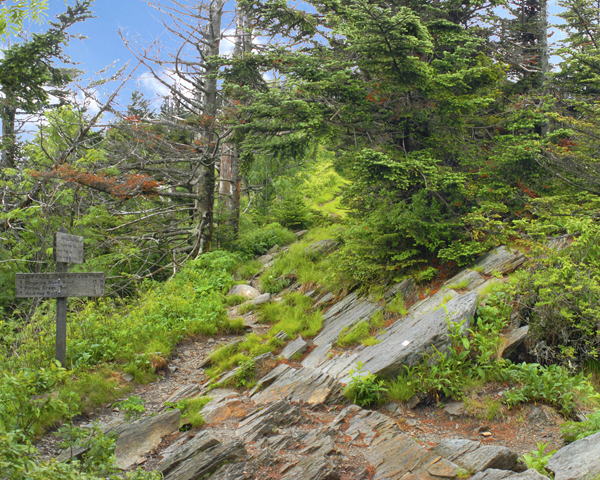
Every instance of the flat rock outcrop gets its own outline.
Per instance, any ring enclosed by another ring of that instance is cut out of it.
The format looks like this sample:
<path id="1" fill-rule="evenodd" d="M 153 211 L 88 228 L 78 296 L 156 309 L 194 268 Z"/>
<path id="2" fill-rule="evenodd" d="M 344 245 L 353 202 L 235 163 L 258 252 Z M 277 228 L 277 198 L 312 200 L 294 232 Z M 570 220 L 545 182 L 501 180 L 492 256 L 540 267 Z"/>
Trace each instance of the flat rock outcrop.
<path id="1" fill-rule="evenodd" d="M 257 409 L 242 421 L 239 425 L 235 433 L 237 437 L 241 437 L 248 441 L 254 441 L 268 435 L 270 435 L 280 426 L 293 424 L 302 419 L 302 413 L 298 408 L 285 401 L 277 401 L 267 405 L 266 407 Z"/>
<path id="2" fill-rule="evenodd" d="M 172 433 L 178 431 L 181 414 L 180 410 L 172 410 L 153 417 L 146 417 L 124 426 L 118 435 L 115 447 L 115 454 L 117 466 L 122 469 L 127 469 L 142 460 L 144 455 L 159 445 L 163 437 Z"/>
<path id="3" fill-rule="evenodd" d="M 474 289 L 478 287 L 484 283 L 485 279 L 482 275 L 475 271 L 470 269 L 464 269 L 456 275 L 444 283 L 444 288 L 464 289 L 469 291 Z"/>
<path id="4" fill-rule="evenodd" d="M 600 433 L 597 433 L 572 443 L 561 449 L 550 458 L 546 467 L 550 472 L 554 473 L 554 480 L 567 480 L 590 479 L 596 478 L 600 473 Z"/>
<path id="5" fill-rule="evenodd" d="M 510 273 L 525 262 L 525 258 L 523 254 L 515 250 L 510 250 L 505 246 L 501 246 L 494 249 L 478 258 L 474 264 L 473 269 L 479 271 L 484 275 L 490 275 L 496 273 L 503 274 Z"/>
<path id="6" fill-rule="evenodd" d="M 313 345 L 322 346 L 334 344 L 338 339 L 342 331 L 351 329 L 354 326 L 363 321 L 368 320 L 377 312 L 383 309 L 382 305 L 373 302 L 366 298 L 359 298 L 358 293 L 354 292 L 343 299 L 334 305 L 324 314 L 323 321 L 323 327 L 321 331 L 313 340 Z M 384 300 L 390 301 L 400 292 L 405 300 L 412 296 L 414 285 L 414 281 L 409 279 L 395 285 L 388 289 L 384 294 Z M 311 352 L 305 361 L 307 366 L 315 364 L 315 360 L 321 360 L 320 356 L 323 348 L 316 352 Z"/>
<path id="7" fill-rule="evenodd" d="M 326 255 L 334 251 L 340 243 L 332 239 L 324 239 L 316 242 L 308 246 L 304 251 L 305 255 L 313 256 L 317 257 Z"/>
<path id="8" fill-rule="evenodd" d="M 202 451 L 196 450 L 194 455 L 179 463 L 167 472 L 162 472 L 165 480 L 195 480 L 208 477 L 225 463 L 235 462 L 245 457 L 247 453 L 243 440 L 234 440 L 224 444 L 220 443 Z"/>
<path id="9" fill-rule="evenodd" d="M 381 343 L 364 349 L 357 355 L 356 362 L 362 362 L 364 371 L 390 377 L 399 374 L 403 365 L 413 366 L 420 362 L 425 356 L 433 351 L 433 347 L 440 351 L 444 351 L 450 345 L 450 341 L 447 321 L 462 323 L 462 330 L 466 331 L 469 327 L 476 310 L 478 296 L 476 292 L 470 292 L 464 295 L 456 297 L 449 301 L 444 308 L 416 317 L 409 316 L 397 322 L 387 334 L 381 337 Z"/>
<path id="10" fill-rule="evenodd" d="M 291 359 L 295 355 L 300 354 L 300 355 L 304 353 L 308 347 L 308 343 L 299 335 L 297 339 L 287 345 L 281 352 L 280 356 L 287 360 Z"/>
<path id="11" fill-rule="evenodd" d="M 437 454 L 449 460 L 468 471 L 475 473 L 489 469 L 507 470 L 512 471 L 519 472 L 524 470 L 522 463 L 518 461 L 518 454 L 505 447 L 497 446 L 482 446 L 479 442 L 463 439 L 450 439 L 440 443 L 432 449 L 432 452 Z"/>
<path id="12" fill-rule="evenodd" d="M 365 456 L 375 471 L 373 480 L 396 479 L 405 478 L 426 479 L 455 478 L 458 473 L 457 465 L 421 447 L 411 438 L 403 434 L 395 422 L 381 413 L 362 409 L 356 405 L 352 405 L 343 410 L 332 423 L 341 429 L 349 441 L 358 441 L 371 447 L 365 451 Z"/>
<path id="13" fill-rule="evenodd" d="M 269 403 L 275 400 L 285 400 L 310 404 L 326 404 L 335 402 L 341 398 L 341 386 L 337 379 L 314 369 L 305 367 L 298 370 L 291 368 L 286 370 L 268 387 L 262 391 L 255 394 L 252 398 L 257 404 Z"/>
<path id="14" fill-rule="evenodd" d="M 500 480 L 504 479 L 517 480 L 549 480 L 547 476 L 541 475 L 536 469 L 530 469 L 520 473 L 516 473 L 508 470 L 488 469 L 474 475 L 470 480 Z"/>

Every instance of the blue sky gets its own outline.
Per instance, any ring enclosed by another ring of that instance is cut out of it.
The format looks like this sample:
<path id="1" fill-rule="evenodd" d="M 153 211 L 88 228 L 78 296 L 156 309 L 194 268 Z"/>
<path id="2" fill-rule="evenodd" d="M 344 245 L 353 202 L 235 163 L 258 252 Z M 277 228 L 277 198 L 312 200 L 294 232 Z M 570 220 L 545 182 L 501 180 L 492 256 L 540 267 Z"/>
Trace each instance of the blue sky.
<path id="1" fill-rule="evenodd" d="M 132 42 L 150 43 L 159 37 L 164 44 L 170 46 L 170 38 L 160 20 L 158 11 L 151 7 L 143 0 L 95 0 L 93 7 L 95 17 L 70 27 L 70 33 L 79 33 L 88 38 L 82 41 L 72 40 L 66 50 L 74 62 L 78 62 L 77 68 L 86 72 L 83 78 L 99 78 L 96 73 L 108 66 L 114 64 L 102 77 L 105 78 L 130 61 L 130 68 L 136 65 L 136 60 L 124 44 L 119 34 L 120 30 Z M 167 93 L 166 89 L 149 74 L 146 68 L 141 67 L 136 72 L 134 81 L 130 82 L 121 96 L 121 106 L 126 105 L 132 91 L 137 88 L 153 101 L 153 105 L 157 107 L 162 103 L 160 96 Z M 46 21 L 53 19 L 56 15 L 66 10 L 65 0 L 49 0 Z M 221 49 L 222 53 L 228 53 L 234 45 L 224 39 Z M 117 84 L 113 83 L 102 88 L 104 98 L 111 93 Z M 31 25 L 28 30 L 32 32 L 45 30 L 47 25 Z M 95 111 L 95 106 L 91 104 L 91 111 Z M 227 26 L 225 19 L 222 25 Z M 70 5 L 74 0 L 69 0 Z"/>
<path id="2" fill-rule="evenodd" d="M 144 0 L 96 0 L 93 9 L 97 17 L 71 27 L 71 33 L 79 33 L 90 38 L 82 41 L 73 40 L 67 50 L 74 61 L 79 63 L 78 68 L 86 71 L 85 77 L 93 79 L 94 73 L 114 63 L 114 67 L 103 76 L 107 76 L 129 61 L 135 66 L 135 60 L 122 41 L 117 31 L 121 30 L 130 40 L 141 39 L 142 43 L 151 42 L 158 37 L 168 46 L 170 39 L 158 17 L 158 12 L 147 4 Z M 143 67 L 136 72 L 136 80 L 130 83 L 124 91 L 120 102 L 122 106 L 126 105 L 132 90 L 137 88 L 147 95 L 157 108 L 161 103 L 160 95 L 166 93 L 166 89 L 150 76 Z M 65 10 L 65 0 L 49 0 L 48 20 Z M 225 40 L 222 45 L 222 53 L 227 53 L 233 45 Z M 116 85 L 110 84 L 103 88 L 104 95 L 109 94 Z M 41 31 L 48 27 L 33 25 L 29 31 Z M 550 13 L 557 13 L 556 1 L 552 1 Z M 550 19 L 551 24 L 559 20 L 555 17 Z M 558 34 L 551 39 L 556 42 Z M 90 109 L 94 111 L 94 104 Z"/>

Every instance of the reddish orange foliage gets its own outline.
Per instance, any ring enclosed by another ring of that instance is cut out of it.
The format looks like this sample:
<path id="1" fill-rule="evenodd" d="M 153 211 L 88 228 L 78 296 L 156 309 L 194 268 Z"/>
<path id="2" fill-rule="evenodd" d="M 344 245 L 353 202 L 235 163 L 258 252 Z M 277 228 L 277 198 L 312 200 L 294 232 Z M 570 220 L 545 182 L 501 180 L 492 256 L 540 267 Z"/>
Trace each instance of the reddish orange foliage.
<path id="1" fill-rule="evenodd" d="M 530 190 L 522 184 L 520 180 L 517 182 L 520 188 L 528 195 L 532 198 L 538 198 L 538 195 L 534 192 Z"/>
<path id="2" fill-rule="evenodd" d="M 153 196 L 159 194 L 156 190 L 160 183 L 145 175 L 139 174 L 130 174 L 119 177 L 114 177 L 101 174 L 97 174 L 78 169 L 70 165 L 63 165 L 55 168 L 50 172 L 46 173 L 40 172 L 34 172 L 31 174 L 35 177 L 56 178 L 75 183 L 107 193 L 123 200 L 138 196 Z"/>

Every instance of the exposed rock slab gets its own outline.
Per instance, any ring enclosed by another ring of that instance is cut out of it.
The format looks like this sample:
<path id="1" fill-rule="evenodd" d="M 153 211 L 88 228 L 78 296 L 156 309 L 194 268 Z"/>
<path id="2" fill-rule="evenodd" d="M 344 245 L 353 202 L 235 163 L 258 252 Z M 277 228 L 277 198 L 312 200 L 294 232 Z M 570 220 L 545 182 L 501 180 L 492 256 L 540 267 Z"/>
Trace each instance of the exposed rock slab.
<path id="1" fill-rule="evenodd" d="M 383 309 L 381 305 L 373 302 L 366 298 L 359 299 L 357 293 L 353 293 L 331 307 L 324 316 L 323 321 L 323 327 L 320 333 L 313 339 L 313 344 L 318 346 L 335 343 L 344 329 L 350 329 L 362 321 L 368 320 L 377 312 Z M 410 279 L 394 285 L 384 293 L 384 297 L 385 301 L 391 301 L 400 291 L 404 299 L 410 298 L 414 288 L 414 281 Z"/>
<path id="2" fill-rule="evenodd" d="M 381 343 L 364 349 L 358 354 L 357 362 L 363 362 L 363 370 L 369 372 L 387 376 L 396 376 L 401 370 L 402 365 L 414 366 L 422 360 L 425 355 L 433 351 L 433 346 L 440 351 L 445 351 L 450 344 L 447 320 L 459 323 L 464 321 L 462 328 L 465 332 L 470 326 L 470 322 L 476 310 L 478 296 L 476 292 L 471 292 L 448 301 L 445 309 L 437 310 L 418 317 L 409 317 L 398 326 L 389 336 L 383 337 Z"/>
<path id="3" fill-rule="evenodd" d="M 227 295 L 240 295 L 245 297 L 249 299 L 253 299 L 259 296 L 260 292 L 255 288 L 248 285 L 240 284 L 232 287 L 229 291 Z"/>
<path id="4" fill-rule="evenodd" d="M 332 343 L 324 343 L 326 344 L 319 345 L 306 356 L 302 363 L 303 367 L 315 368 L 327 359 L 329 351 L 332 346 Z"/>
<path id="5" fill-rule="evenodd" d="M 142 459 L 143 455 L 157 447 L 160 443 L 163 437 L 179 430 L 181 411 L 176 409 L 158 415 L 154 417 L 147 417 L 126 425 L 119 434 L 115 447 L 116 465 L 122 469 L 126 469 L 136 464 Z"/>
<path id="6" fill-rule="evenodd" d="M 548 477 L 544 476 L 534 469 L 530 469 L 520 473 L 513 474 L 509 478 L 512 480 L 549 480 Z"/>
<path id="7" fill-rule="evenodd" d="M 364 410 L 354 404 L 345 409 L 337 416 L 332 425 L 338 425 L 344 430 L 344 434 L 353 442 L 361 442 L 371 447 L 365 451 L 365 457 L 375 469 L 374 480 L 418 479 L 429 480 L 445 478 L 451 479 L 456 477 L 459 469 L 455 464 L 421 447 L 411 438 L 403 434 L 395 423 L 388 417 L 378 412 Z"/>
<path id="8" fill-rule="evenodd" d="M 489 469 L 479 472 L 472 476 L 470 480 L 501 480 L 506 478 L 514 474 L 514 472 L 508 470 L 492 469 Z"/>
<path id="9" fill-rule="evenodd" d="M 473 270 L 469 269 L 465 269 L 444 283 L 445 288 L 456 288 L 465 289 L 470 291 L 477 287 L 481 285 L 485 282 L 485 278 L 477 272 Z"/>
<path id="10" fill-rule="evenodd" d="M 176 403 L 184 399 L 189 398 L 197 394 L 201 389 L 195 384 L 187 384 L 189 385 L 184 385 L 176 390 L 165 402 L 165 405 L 163 405 L 162 410 L 166 409 L 166 403 Z"/>
<path id="11" fill-rule="evenodd" d="M 449 460 L 463 468 L 471 472 L 475 473 L 489 469 L 519 471 L 523 470 L 522 465 L 518 460 L 519 455 L 506 447 L 498 446 L 482 446 L 479 442 L 463 439 L 449 439 L 443 441 L 433 448 L 432 452 L 437 454 Z"/>
<path id="12" fill-rule="evenodd" d="M 246 417 L 239 425 L 235 433 L 237 437 L 241 437 L 247 442 L 251 442 L 268 435 L 273 434 L 277 427 L 297 423 L 302 417 L 302 413 L 298 408 L 285 401 L 277 401 L 267 405 L 266 407 L 256 410 Z"/>
<path id="13" fill-rule="evenodd" d="M 247 453 L 244 444 L 241 440 L 234 440 L 225 444 L 218 444 L 189 458 L 170 471 L 164 476 L 165 480 L 195 480 L 205 478 L 214 472 L 226 462 L 234 462 L 246 456 Z"/>
<path id="14" fill-rule="evenodd" d="M 161 463 L 158 469 L 163 475 L 167 475 L 189 459 L 210 448 L 220 444 L 213 434 L 207 431 L 201 431 L 196 436 L 186 443 L 173 451 L 170 455 L 166 456 Z"/>
<path id="15" fill-rule="evenodd" d="M 270 385 L 292 367 L 286 364 L 281 364 L 276 366 L 276 367 L 257 381 L 257 386 L 264 388 Z"/>
<path id="16" fill-rule="evenodd" d="M 271 294 L 269 293 L 265 293 L 255 297 L 252 301 L 251 299 L 251 304 L 256 306 L 261 305 L 267 303 L 272 300 L 271 299 Z"/>
<path id="17" fill-rule="evenodd" d="M 256 469 L 255 465 L 249 462 L 239 462 L 239 463 L 223 465 L 214 474 L 210 476 L 210 480 L 251 480 L 255 478 L 254 476 Z"/>
<path id="18" fill-rule="evenodd" d="M 527 337 L 531 326 L 528 325 L 512 330 L 505 335 L 502 335 L 503 340 L 502 355 L 505 359 L 506 358 L 511 355 L 524 341 Z"/>
<path id="19" fill-rule="evenodd" d="M 332 458 L 319 454 L 315 454 L 302 460 L 282 477 L 281 480 L 338 480 L 339 478 L 335 464 Z"/>
<path id="20" fill-rule="evenodd" d="M 500 246 L 479 257 L 472 268 L 476 270 L 480 270 L 484 275 L 489 275 L 495 272 L 502 274 L 510 273 L 525 262 L 525 258 L 523 254 L 515 250 L 510 250 L 505 246 Z"/>
<path id="21" fill-rule="evenodd" d="M 572 443 L 556 452 L 550 459 L 546 467 L 549 471 L 554 473 L 555 480 L 573 480 L 587 478 L 596 478 L 600 473 L 600 432 Z"/>
<path id="22" fill-rule="evenodd" d="M 334 343 L 339 337 L 341 332 L 346 328 L 350 328 L 362 320 L 370 319 L 373 314 L 382 308 L 381 306 L 373 303 L 365 299 L 359 299 L 356 292 L 344 298 L 341 302 L 332 306 L 326 313 L 323 318 L 323 327 L 320 333 L 313 340 L 313 344 L 318 346 L 321 345 Z"/>
<path id="23" fill-rule="evenodd" d="M 409 310 L 409 314 L 414 317 L 420 316 L 432 311 L 442 308 L 443 304 L 447 301 L 458 296 L 458 292 L 452 289 L 443 289 L 445 290 L 440 290 L 431 296 L 424 299 L 414 304 Z"/>
<path id="24" fill-rule="evenodd" d="M 306 351 L 308 344 L 303 338 L 299 335 L 297 339 L 287 345 L 282 351 L 280 355 L 287 360 L 291 359 L 294 355 L 298 354 L 302 354 Z"/>
<path id="25" fill-rule="evenodd" d="M 520 473 L 515 473 L 511 471 L 495 469 L 489 469 L 475 474 L 470 480 L 500 480 L 504 479 L 517 480 L 549 480 L 547 476 L 542 475 L 534 469 L 530 469 Z"/>
<path id="26" fill-rule="evenodd" d="M 208 425 L 209 424 L 221 422 L 229 419 L 240 418 L 244 417 L 248 412 L 248 407 L 243 403 L 239 397 L 237 398 L 224 398 L 217 401 L 210 401 L 202 410 L 202 416 Z"/>
<path id="27" fill-rule="evenodd" d="M 261 404 L 284 399 L 294 402 L 299 402 L 311 404 L 327 403 L 331 403 L 341 398 L 340 391 L 341 387 L 338 381 L 334 378 L 317 370 L 305 367 L 299 370 L 289 369 L 284 373 L 270 386 L 261 392 L 255 394 L 252 398 L 257 404 Z"/>
<path id="28" fill-rule="evenodd" d="M 255 259 L 264 265 L 265 265 L 274 260 L 274 255 L 272 254 L 266 254 L 259 257 Z"/>
<path id="29" fill-rule="evenodd" d="M 334 251 L 340 243 L 332 239 L 324 239 L 316 242 L 308 246 L 304 251 L 304 255 L 317 256 L 323 256 L 328 254 Z"/>

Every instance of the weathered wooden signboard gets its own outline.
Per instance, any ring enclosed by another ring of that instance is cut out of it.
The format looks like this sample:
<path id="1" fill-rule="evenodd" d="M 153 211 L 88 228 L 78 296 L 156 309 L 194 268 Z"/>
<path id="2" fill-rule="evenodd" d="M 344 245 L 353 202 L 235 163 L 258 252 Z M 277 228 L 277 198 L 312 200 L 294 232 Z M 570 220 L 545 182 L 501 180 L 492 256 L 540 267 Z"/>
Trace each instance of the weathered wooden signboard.
<path id="1" fill-rule="evenodd" d="M 70 235 L 60 231 L 55 234 L 54 241 L 54 258 L 55 262 L 79 264 L 83 264 L 83 237 L 80 236 Z"/>
<path id="2" fill-rule="evenodd" d="M 105 273 L 58 273 L 54 274 L 16 274 L 16 298 L 51 298 L 74 297 L 100 297 L 105 295 Z"/>
<path id="3" fill-rule="evenodd" d="M 16 274 L 15 293 L 17 298 L 56 298 L 57 303 L 56 358 L 62 365 L 66 367 L 66 331 L 67 297 L 99 297 L 105 295 L 105 273 L 67 273 L 68 263 L 83 264 L 83 237 L 71 235 L 70 236 L 63 227 L 54 236 L 54 258 L 57 264 L 57 273 L 35 274 Z"/>

